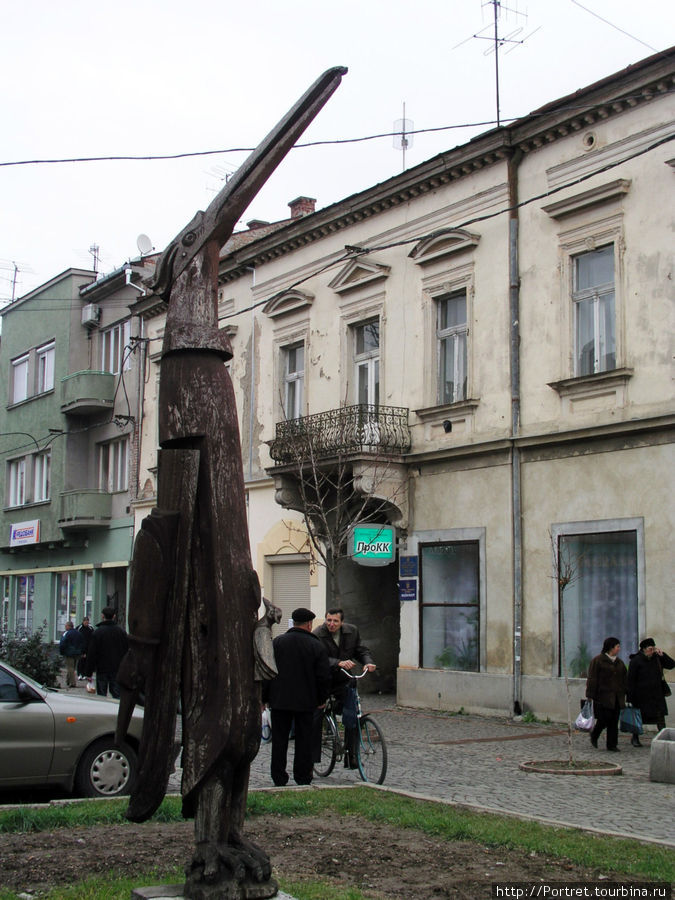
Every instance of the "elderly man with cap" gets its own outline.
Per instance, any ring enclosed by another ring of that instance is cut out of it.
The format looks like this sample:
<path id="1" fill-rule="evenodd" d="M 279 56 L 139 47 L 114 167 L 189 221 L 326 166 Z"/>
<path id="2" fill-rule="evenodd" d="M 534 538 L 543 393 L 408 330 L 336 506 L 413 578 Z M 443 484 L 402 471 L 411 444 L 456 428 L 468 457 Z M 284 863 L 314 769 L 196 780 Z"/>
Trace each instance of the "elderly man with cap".
<path id="1" fill-rule="evenodd" d="M 668 713 L 665 697 L 671 693 L 663 676 L 663 669 L 675 669 L 675 661 L 666 653 L 656 646 L 654 638 L 648 637 L 640 641 L 638 653 L 630 654 L 627 681 L 627 699 L 634 706 L 640 709 L 643 724 L 656 724 L 658 730 L 665 728 L 665 717 Z M 638 736 L 633 734 L 632 741 L 633 746 L 641 746 Z"/>
<path id="2" fill-rule="evenodd" d="M 278 675 L 272 680 L 264 683 L 263 699 L 269 702 L 271 708 L 272 732 L 271 775 L 275 786 L 285 786 L 289 778 L 286 768 L 288 745 L 291 727 L 295 725 L 295 750 L 292 776 L 297 784 L 311 784 L 313 770 L 312 751 L 312 724 L 314 711 L 325 704 L 330 688 L 330 671 L 327 653 L 320 640 L 312 634 L 313 611 L 305 608 L 298 608 L 292 612 L 292 627 L 284 634 L 274 639 L 273 646 Z"/>

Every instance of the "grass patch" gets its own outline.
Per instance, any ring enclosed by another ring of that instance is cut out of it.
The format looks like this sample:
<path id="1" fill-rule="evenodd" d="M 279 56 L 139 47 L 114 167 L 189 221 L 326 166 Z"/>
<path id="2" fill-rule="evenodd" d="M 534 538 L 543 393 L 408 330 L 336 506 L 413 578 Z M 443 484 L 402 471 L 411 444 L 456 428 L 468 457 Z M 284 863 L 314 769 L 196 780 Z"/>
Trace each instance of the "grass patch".
<path id="1" fill-rule="evenodd" d="M 675 850 L 637 841 L 593 834 L 579 829 L 556 827 L 489 813 L 482 813 L 436 802 L 417 800 L 363 786 L 345 790 L 253 792 L 249 795 L 249 816 L 266 814 L 296 817 L 328 813 L 417 830 L 449 842 L 457 840 L 472 841 L 485 846 L 501 847 L 543 854 L 600 870 L 604 873 L 629 874 L 663 882 L 675 882 Z M 18 808 L 0 811 L 0 832 L 40 831 L 107 824 L 125 824 L 126 801 L 109 800 L 59 804 L 51 806 Z M 96 877 L 65 888 L 54 889 L 49 895 L 50 900 L 127 900 L 133 887 L 154 882 L 181 882 L 184 876 L 181 869 L 171 872 L 135 873 L 134 878 Z M 282 889 L 302 900 L 364 900 L 359 889 L 333 886 L 324 882 L 282 882 Z M 153 821 L 182 822 L 180 797 L 165 798 Z M 0 900 L 16 900 L 16 894 L 0 889 Z"/>

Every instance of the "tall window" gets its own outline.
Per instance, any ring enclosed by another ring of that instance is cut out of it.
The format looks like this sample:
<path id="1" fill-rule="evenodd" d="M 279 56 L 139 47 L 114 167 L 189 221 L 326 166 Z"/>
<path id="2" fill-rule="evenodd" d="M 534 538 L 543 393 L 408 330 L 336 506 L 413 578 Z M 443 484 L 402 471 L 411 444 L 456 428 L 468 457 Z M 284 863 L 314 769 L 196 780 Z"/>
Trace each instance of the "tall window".
<path id="1" fill-rule="evenodd" d="M 3 576 L 0 580 L 0 587 L 1 595 L 0 599 L 2 605 L 0 611 L 0 634 L 6 634 L 9 629 L 9 615 L 10 593 L 10 578 L 7 576 Z"/>
<path id="2" fill-rule="evenodd" d="M 479 541 L 468 541 L 439 544 L 420 545 L 420 560 L 422 583 L 421 628 L 422 668 L 445 668 L 466 671 L 478 671 L 480 666 L 479 647 L 479 623 L 480 613 L 479 580 Z"/>
<path id="3" fill-rule="evenodd" d="M 58 640 L 65 630 L 66 621 L 71 620 L 75 623 L 77 612 L 77 572 L 66 572 L 56 575 L 55 596 L 54 639 Z"/>
<path id="4" fill-rule="evenodd" d="M 12 374 L 11 403 L 18 403 L 28 398 L 28 378 L 29 358 L 28 353 L 12 362 Z"/>
<path id="5" fill-rule="evenodd" d="M 575 344 L 575 375 L 580 376 L 608 371 L 616 368 L 615 291 L 614 278 L 614 248 L 613 244 L 573 257 L 573 289 Z"/>
<path id="6" fill-rule="evenodd" d="M 130 321 L 126 321 L 106 330 L 101 333 L 102 359 L 101 369 L 118 375 L 123 369 L 128 370 L 130 366 L 129 348 L 130 338 Z"/>
<path id="7" fill-rule="evenodd" d="M 93 573 L 90 571 L 86 571 L 85 574 L 84 597 L 83 608 L 83 618 L 87 618 L 91 621 L 93 614 Z"/>
<path id="8" fill-rule="evenodd" d="M 355 376 L 358 404 L 379 405 L 379 367 L 380 361 L 379 357 L 380 343 L 379 319 L 374 319 L 365 323 L 353 327 L 354 339 L 354 350 Z"/>
<path id="9" fill-rule="evenodd" d="M 114 492 L 128 490 L 128 460 L 129 438 L 125 437 L 99 445 L 99 488 L 103 491 Z"/>
<path id="10" fill-rule="evenodd" d="M 562 570 L 570 573 L 571 577 L 568 585 L 559 594 L 559 605 L 561 645 L 559 654 L 561 662 L 559 674 L 563 675 L 562 662 L 564 654 L 569 675 L 580 677 L 586 676 L 590 659 L 599 653 L 605 638 L 609 635 L 618 636 L 626 652 L 638 645 L 638 628 L 637 532 L 632 530 L 614 532 L 579 534 L 562 534 L 558 536 L 558 553 Z"/>
<path id="11" fill-rule="evenodd" d="M 284 348 L 284 393 L 285 415 L 287 419 L 293 419 L 301 417 L 303 413 L 304 389 L 304 346 L 301 342 Z"/>
<path id="12" fill-rule="evenodd" d="M 51 457 L 50 450 L 33 456 L 33 498 L 34 502 L 38 502 L 48 500 L 50 496 L 50 479 Z"/>
<path id="13" fill-rule="evenodd" d="M 22 457 L 17 459 L 12 460 L 8 463 L 7 476 L 8 492 L 7 502 L 10 507 L 20 506 L 26 504 L 26 471 L 27 457 Z"/>
<path id="14" fill-rule="evenodd" d="M 16 622 L 15 631 L 18 636 L 27 635 L 32 635 L 33 629 L 34 589 L 34 575 L 22 575 L 17 578 L 16 615 Z"/>
<path id="15" fill-rule="evenodd" d="M 466 399 L 467 390 L 467 304 L 466 289 L 437 298 L 437 336 L 438 342 L 439 404 L 447 404 Z"/>
<path id="16" fill-rule="evenodd" d="M 36 353 L 37 359 L 37 393 L 41 393 L 54 389 L 54 383 L 55 343 L 53 342 L 37 349 Z"/>

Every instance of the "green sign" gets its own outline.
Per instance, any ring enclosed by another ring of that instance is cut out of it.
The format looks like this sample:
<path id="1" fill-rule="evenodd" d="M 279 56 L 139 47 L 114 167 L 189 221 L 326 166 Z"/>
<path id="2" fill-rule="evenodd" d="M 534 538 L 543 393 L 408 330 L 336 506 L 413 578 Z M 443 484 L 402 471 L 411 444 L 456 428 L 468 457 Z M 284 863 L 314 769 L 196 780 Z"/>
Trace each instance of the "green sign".
<path id="1" fill-rule="evenodd" d="M 367 524 L 355 526 L 351 529 L 349 540 L 349 554 L 356 563 L 367 566 L 383 566 L 388 565 L 394 561 L 396 556 L 396 548 L 395 529 L 392 525 Z"/>

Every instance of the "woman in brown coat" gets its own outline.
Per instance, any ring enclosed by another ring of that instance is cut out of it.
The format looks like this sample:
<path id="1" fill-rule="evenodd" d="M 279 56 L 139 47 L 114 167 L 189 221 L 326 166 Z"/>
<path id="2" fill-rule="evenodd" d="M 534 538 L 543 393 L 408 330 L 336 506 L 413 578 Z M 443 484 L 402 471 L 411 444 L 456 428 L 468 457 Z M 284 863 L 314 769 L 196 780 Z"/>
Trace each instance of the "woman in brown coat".
<path id="1" fill-rule="evenodd" d="M 618 752 L 618 723 L 620 710 L 625 707 L 625 700 L 627 677 L 627 670 L 625 665 L 618 657 L 620 642 L 616 637 L 607 637 L 603 644 L 602 652 L 592 659 L 589 668 L 586 689 L 586 698 L 593 700 L 596 723 L 590 735 L 591 744 L 597 748 L 598 739 L 602 731 L 606 728 L 607 751 Z"/>

